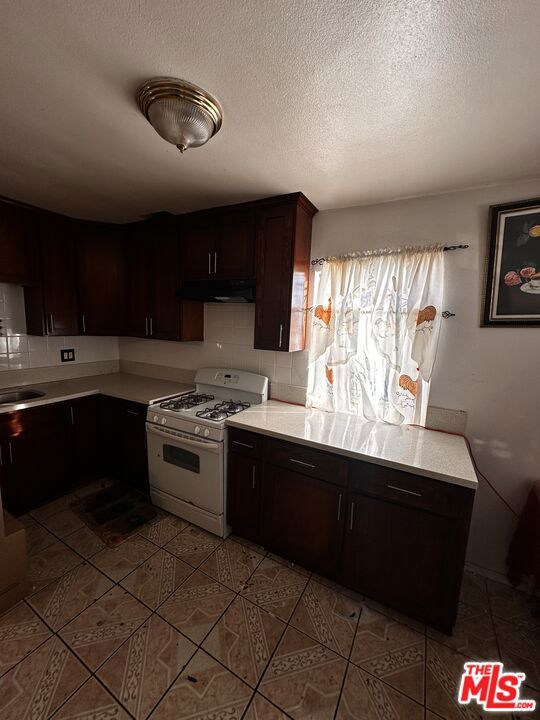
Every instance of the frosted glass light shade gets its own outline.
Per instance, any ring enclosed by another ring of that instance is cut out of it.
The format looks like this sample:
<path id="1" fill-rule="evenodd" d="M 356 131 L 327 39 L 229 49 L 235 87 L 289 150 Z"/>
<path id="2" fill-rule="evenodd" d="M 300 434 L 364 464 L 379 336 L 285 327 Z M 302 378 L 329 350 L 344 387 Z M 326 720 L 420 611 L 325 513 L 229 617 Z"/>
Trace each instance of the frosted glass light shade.
<path id="1" fill-rule="evenodd" d="M 185 81 L 168 78 L 155 78 L 146 82 L 139 88 L 137 98 L 140 109 L 161 137 L 175 145 L 183 152 L 188 148 L 201 146 L 220 130 L 222 119 L 222 110 L 217 100 L 200 88 Z"/>

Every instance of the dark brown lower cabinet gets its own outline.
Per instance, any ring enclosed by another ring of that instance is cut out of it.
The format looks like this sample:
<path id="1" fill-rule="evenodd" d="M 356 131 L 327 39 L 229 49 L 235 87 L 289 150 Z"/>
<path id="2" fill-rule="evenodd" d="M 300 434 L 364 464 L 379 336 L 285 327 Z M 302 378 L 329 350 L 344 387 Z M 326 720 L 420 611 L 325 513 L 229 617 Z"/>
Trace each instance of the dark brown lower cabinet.
<path id="1" fill-rule="evenodd" d="M 67 461 L 69 450 L 68 433 L 63 404 L 54 404 L 0 415 L 0 445 L 2 453 L 2 495 L 3 505 L 15 517 L 45 504 L 68 491 L 68 466 Z"/>
<path id="2" fill-rule="evenodd" d="M 147 406 L 141 404 L 106 396 L 99 396 L 99 430 L 98 434 L 99 462 L 101 473 L 118 479 L 135 488 L 147 493 L 149 492 L 145 425 Z"/>
<path id="3" fill-rule="evenodd" d="M 230 452 L 228 462 L 229 472 L 228 493 L 229 523 L 234 527 L 237 534 L 257 543 L 261 542 L 260 529 L 260 514 L 261 461 L 241 454 L 237 452 Z"/>
<path id="4" fill-rule="evenodd" d="M 455 552 L 461 546 L 459 523 L 452 519 L 411 507 L 396 504 L 352 492 L 350 499 L 345 549 L 346 564 L 343 572 L 350 586 L 359 592 L 380 602 L 446 631 L 451 632 L 464 558 L 460 558 L 461 564 L 456 567 Z"/>
<path id="5" fill-rule="evenodd" d="M 65 403 L 66 412 L 69 429 L 70 451 L 70 465 L 71 481 L 73 485 L 80 485 L 97 478 L 99 472 L 97 452 L 98 441 L 97 437 L 98 425 L 98 396 L 90 396 L 81 398 Z"/>
<path id="6" fill-rule="evenodd" d="M 256 541 L 279 554 L 312 570 L 332 578 L 369 597 L 449 634 L 455 622 L 474 495 L 473 490 L 368 463 L 345 459 L 341 456 L 231 428 L 229 432 L 228 493 L 228 521 L 234 533 Z M 261 482 L 259 491 L 249 485 L 253 467 Z"/>
<path id="7" fill-rule="evenodd" d="M 89 396 L 66 402 L 57 403 L 0 414 L 0 486 L 3 504 L 7 511 L 16 516 L 23 514 L 74 490 L 79 485 L 105 475 L 117 478 L 144 492 L 148 492 L 148 479 L 145 430 L 146 406 L 140 404 L 103 396 Z"/>
<path id="8" fill-rule="evenodd" d="M 346 490 L 330 483 L 279 467 L 265 464 L 264 469 L 262 499 L 262 538 L 265 545 L 295 562 L 328 575 L 334 575 L 339 560 L 343 533 Z"/>
<path id="9" fill-rule="evenodd" d="M 149 494 L 148 468 L 146 442 L 146 430 L 145 426 L 147 407 L 141 404 L 124 401 L 120 401 L 120 414 L 122 430 L 122 457 L 120 478 L 130 485 Z"/>

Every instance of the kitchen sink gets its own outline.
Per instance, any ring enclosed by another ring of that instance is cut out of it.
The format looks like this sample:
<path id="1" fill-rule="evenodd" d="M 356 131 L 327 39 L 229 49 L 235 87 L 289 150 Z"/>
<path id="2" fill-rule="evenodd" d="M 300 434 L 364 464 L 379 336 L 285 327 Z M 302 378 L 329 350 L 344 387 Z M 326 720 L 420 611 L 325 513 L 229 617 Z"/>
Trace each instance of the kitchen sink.
<path id="1" fill-rule="evenodd" d="M 1 393 L 0 391 L 0 405 L 8 405 L 26 401 L 36 399 L 45 395 L 45 393 L 28 390 L 18 390 L 16 391 L 12 391 Z"/>

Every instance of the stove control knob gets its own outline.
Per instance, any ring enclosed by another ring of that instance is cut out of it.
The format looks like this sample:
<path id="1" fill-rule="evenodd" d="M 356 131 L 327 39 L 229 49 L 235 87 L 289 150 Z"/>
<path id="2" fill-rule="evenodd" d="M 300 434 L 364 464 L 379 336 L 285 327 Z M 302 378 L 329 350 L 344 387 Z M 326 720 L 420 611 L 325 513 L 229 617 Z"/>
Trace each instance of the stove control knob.
<path id="1" fill-rule="evenodd" d="M 153 421 L 154 423 L 158 423 L 159 421 L 159 417 L 158 415 L 154 415 L 153 417 Z"/>
<path id="2" fill-rule="evenodd" d="M 210 430 L 207 428 L 205 428 L 204 431 L 204 436 L 207 437 L 210 435 Z"/>
<path id="3" fill-rule="evenodd" d="M 201 428 L 199 426 L 195 426 L 194 431 L 195 434 L 198 435 L 201 433 Z"/>
<path id="4" fill-rule="evenodd" d="M 167 423 L 167 419 L 164 417 L 162 418 L 161 419 L 161 424 L 164 425 Z"/>

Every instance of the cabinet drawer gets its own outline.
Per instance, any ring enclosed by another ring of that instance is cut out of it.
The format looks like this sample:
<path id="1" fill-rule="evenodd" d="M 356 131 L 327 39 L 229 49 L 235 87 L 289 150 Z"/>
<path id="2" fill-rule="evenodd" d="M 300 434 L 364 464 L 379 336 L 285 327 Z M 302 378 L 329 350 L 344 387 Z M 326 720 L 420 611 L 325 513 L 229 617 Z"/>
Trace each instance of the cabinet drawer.
<path id="1" fill-rule="evenodd" d="M 465 488 L 454 486 L 444 482 L 369 463 L 353 461 L 351 465 L 351 489 L 366 494 L 435 513 L 448 517 L 461 518 L 467 516 L 474 496 L 474 492 Z"/>
<path id="2" fill-rule="evenodd" d="M 262 441 L 262 437 L 257 434 L 235 428 L 229 428 L 228 433 L 228 450 L 250 457 L 257 458 L 261 456 Z"/>
<path id="3" fill-rule="evenodd" d="M 347 460 L 337 455 L 317 450 L 297 444 L 266 439 L 264 452 L 266 461 L 273 464 L 341 486 L 346 486 L 348 474 L 348 464 Z"/>

